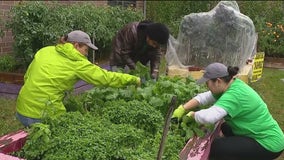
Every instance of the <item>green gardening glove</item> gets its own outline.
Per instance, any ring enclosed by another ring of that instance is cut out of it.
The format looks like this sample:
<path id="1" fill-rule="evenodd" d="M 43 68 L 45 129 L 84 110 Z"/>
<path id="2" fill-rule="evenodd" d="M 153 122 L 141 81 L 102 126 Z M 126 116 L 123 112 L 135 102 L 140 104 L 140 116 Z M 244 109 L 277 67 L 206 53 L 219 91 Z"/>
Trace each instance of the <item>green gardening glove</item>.
<path id="1" fill-rule="evenodd" d="M 193 113 L 194 115 L 194 111 L 191 111 L 187 113 L 186 116 L 190 118 L 193 118 L 194 120 Z"/>
<path id="2" fill-rule="evenodd" d="M 178 105 L 180 106 L 176 109 L 175 109 L 171 118 L 178 118 L 178 120 L 181 120 L 182 116 L 186 113 L 186 111 L 183 106 L 184 105 Z"/>
<path id="3" fill-rule="evenodd" d="M 194 111 L 191 111 L 187 113 L 186 116 L 187 117 L 189 117 L 187 119 L 191 122 L 195 121 L 194 115 Z"/>

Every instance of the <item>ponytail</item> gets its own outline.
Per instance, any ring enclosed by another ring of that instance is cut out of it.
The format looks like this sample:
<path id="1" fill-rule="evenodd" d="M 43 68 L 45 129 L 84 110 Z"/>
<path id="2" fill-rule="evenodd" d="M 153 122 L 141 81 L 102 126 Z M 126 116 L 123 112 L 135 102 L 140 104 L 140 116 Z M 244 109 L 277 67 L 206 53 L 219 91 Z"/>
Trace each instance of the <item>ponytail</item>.
<path id="1" fill-rule="evenodd" d="M 237 67 L 228 66 L 227 70 L 229 74 L 229 76 L 233 77 L 238 74 L 239 68 Z"/>
<path id="2" fill-rule="evenodd" d="M 65 36 L 60 37 L 58 41 L 59 44 L 63 44 L 67 42 L 68 35 L 63 35 Z"/>
<path id="3" fill-rule="evenodd" d="M 221 78 L 222 79 L 227 83 L 229 83 L 234 77 L 235 79 L 235 75 L 237 75 L 239 70 L 239 68 L 237 67 L 228 66 L 227 69 L 227 71 L 229 75 Z"/>

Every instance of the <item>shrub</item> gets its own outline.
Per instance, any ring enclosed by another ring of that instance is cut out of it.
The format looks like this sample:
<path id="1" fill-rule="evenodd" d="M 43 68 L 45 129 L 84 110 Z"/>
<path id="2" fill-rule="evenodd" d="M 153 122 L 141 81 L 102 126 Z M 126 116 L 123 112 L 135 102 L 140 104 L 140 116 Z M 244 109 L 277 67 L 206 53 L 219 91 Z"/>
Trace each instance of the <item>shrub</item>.
<path id="1" fill-rule="evenodd" d="M 7 22 L 7 27 L 12 29 L 14 36 L 15 44 L 14 48 L 17 58 L 22 58 L 26 66 L 30 63 L 36 51 L 45 46 L 55 44 L 59 37 L 73 30 L 81 29 L 93 37 L 95 36 L 95 42 L 99 49 L 98 52 L 107 53 L 110 48 L 112 38 L 119 29 L 128 22 L 142 20 L 144 16 L 140 12 L 129 9 L 117 7 L 97 7 L 90 3 L 84 3 L 69 5 L 65 5 L 54 2 L 47 3 L 39 1 L 33 1 L 29 2 L 23 2 L 11 9 L 11 20 Z"/>
<path id="2" fill-rule="evenodd" d="M 8 54 L 9 55 L 5 55 L 1 56 L 0 61 L 0 71 L 7 72 L 13 71 L 16 67 L 16 63 L 15 59 L 12 55 Z"/>
<path id="3" fill-rule="evenodd" d="M 173 36 L 177 36 L 179 31 L 179 26 L 183 16 L 187 15 L 191 13 L 204 12 L 206 12 L 212 9 L 219 2 L 217 1 L 151 1 L 147 2 L 147 18 L 152 20 L 166 24 L 169 28 Z"/>
<path id="4" fill-rule="evenodd" d="M 259 26 L 258 38 L 259 36 L 258 43 L 258 50 L 263 51 L 265 52 L 266 56 L 275 57 L 284 57 L 284 25 L 283 27 L 284 22 L 283 20 L 278 22 L 279 23 L 268 22 L 264 22 L 266 21 L 262 18 L 259 18 L 258 21 L 259 23 L 264 24 L 266 24 L 260 27 Z"/>

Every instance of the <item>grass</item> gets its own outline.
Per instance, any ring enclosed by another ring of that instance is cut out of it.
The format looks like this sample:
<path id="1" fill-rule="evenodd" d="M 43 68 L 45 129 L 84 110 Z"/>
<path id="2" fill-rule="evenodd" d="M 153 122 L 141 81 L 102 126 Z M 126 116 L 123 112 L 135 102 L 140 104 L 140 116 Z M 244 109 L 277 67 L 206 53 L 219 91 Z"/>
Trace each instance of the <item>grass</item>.
<path id="1" fill-rule="evenodd" d="M 2 98 L 0 97 L 0 132 L 0 136 L 4 135 L 11 132 L 19 130 L 19 129 L 24 127 L 23 126 L 16 118 L 15 115 L 16 101 L 13 99 L 8 99 Z"/>
<path id="2" fill-rule="evenodd" d="M 278 123 L 283 131 L 284 131 L 284 109 L 283 111 L 284 103 L 283 97 L 284 93 L 284 70 L 274 69 L 268 68 L 264 68 L 262 78 L 256 82 L 250 84 L 250 86 L 256 90 L 264 100 L 266 102 L 271 113 L 274 118 Z M 284 153 L 282 153 L 282 155 L 276 160 L 284 160 Z"/>
<path id="3" fill-rule="evenodd" d="M 283 111 L 284 103 L 283 99 L 284 91 L 284 70 L 274 69 L 268 68 L 264 68 L 264 70 L 263 77 L 258 81 L 251 84 L 249 85 L 251 86 L 258 92 L 267 104 L 273 117 L 277 120 L 283 131 L 284 129 L 284 109 Z"/>
<path id="4" fill-rule="evenodd" d="M 284 103 L 283 99 L 284 91 L 284 80 L 280 80 L 284 78 L 284 70 L 274 69 L 268 68 L 264 68 L 262 78 L 256 82 L 250 84 L 261 96 L 264 99 L 268 106 L 270 111 L 273 116 L 277 121 L 283 130 L 284 130 L 284 109 L 283 111 Z M 8 99 L 0 98 L 0 104 L 1 108 L 0 115 L 1 120 L 0 121 L 0 135 L 4 135 L 11 132 L 15 131 L 23 127 L 18 121 L 15 117 L 15 111 L 16 101 L 12 99 Z M 278 160 L 284 160 L 284 154 L 283 152 L 282 156 L 277 159 Z"/>

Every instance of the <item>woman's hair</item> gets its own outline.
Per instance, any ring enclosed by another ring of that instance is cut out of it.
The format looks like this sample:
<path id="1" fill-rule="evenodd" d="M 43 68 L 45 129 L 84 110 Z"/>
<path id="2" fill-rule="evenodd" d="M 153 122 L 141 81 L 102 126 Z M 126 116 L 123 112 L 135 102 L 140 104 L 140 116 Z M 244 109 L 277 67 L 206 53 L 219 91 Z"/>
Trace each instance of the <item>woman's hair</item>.
<path id="1" fill-rule="evenodd" d="M 74 43 L 78 43 L 81 48 L 82 46 L 86 44 L 79 42 L 71 42 L 67 41 L 68 37 L 67 33 L 66 35 L 63 36 L 59 38 L 58 43 L 61 44 L 65 44 L 67 42 L 74 44 Z"/>
<path id="2" fill-rule="evenodd" d="M 162 45 L 167 44 L 169 37 L 169 30 L 164 24 L 158 23 L 151 23 L 147 26 L 146 31 L 146 33 L 149 38 L 157 42 Z"/>
<path id="3" fill-rule="evenodd" d="M 228 66 L 227 69 L 229 75 L 224 77 L 220 77 L 220 79 L 222 79 L 227 83 L 228 83 L 232 80 L 231 79 L 235 78 L 235 75 L 237 75 L 239 70 L 239 67 L 236 67 Z M 210 79 L 215 82 L 217 79 L 218 78 L 213 78 L 215 79 Z"/>
<path id="4" fill-rule="evenodd" d="M 235 78 L 235 75 L 237 75 L 239 70 L 239 68 L 237 67 L 228 66 L 227 69 L 227 70 L 229 74 L 228 76 L 222 77 L 220 78 L 223 79 L 226 83 L 227 81 L 227 83 L 231 81 L 232 78 Z"/>
<path id="5" fill-rule="evenodd" d="M 59 38 L 58 42 L 59 44 L 63 44 L 67 42 L 68 35 L 67 34 Z"/>

